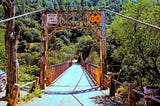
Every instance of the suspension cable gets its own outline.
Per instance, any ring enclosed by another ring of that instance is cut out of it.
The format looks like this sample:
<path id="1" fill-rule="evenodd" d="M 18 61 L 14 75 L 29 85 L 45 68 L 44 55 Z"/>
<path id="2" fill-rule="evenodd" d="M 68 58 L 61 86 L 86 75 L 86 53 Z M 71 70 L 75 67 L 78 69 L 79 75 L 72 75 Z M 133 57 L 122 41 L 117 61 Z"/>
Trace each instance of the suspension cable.
<path id="1" fill-rule="evenodd" d="M 9 21 L 15 19 L 22 17 L 27 15 L 32 14 L 43 11 L 44 10 L 46 9 L 44 8 L 36 11 L 30 12 L 20 15 L 9 18 L 2 20 L 0 20 L 0 23 Z"/>
<path id="2" fill-rule="evenodd" d="M 124 18 L 131 20 L 136 22 L 150 27 L 153 28 L 160 30 L 160 27 L 154 25 L 144 22 L 141 21 L 131 17 L 127 16 L 124 15 L 113 11 L 106 9 L 102 9 L 108 12 L 112 13 Z M 2 20 L 0 20 L 0 23 L 9 21 L 15 19 L 22 17 L 27 15 L 32 14 L 43 11 L 44 10 L 46 9 L 44 8 L 36 11 L 30 12 L 17 16 L 9 18 Z"/>
<path id="3" fill-rule="evenodd" d="M 154 25 L 144 22 L 141 21 L 131 17 L 124 15 L 121 14 L 107 9 L 102 9 L 108 12 L 112 13 L 124 18 L 131 20 L 136 22 L 147 26 L 152 28 L 160 30 L 160 27 Z"/>

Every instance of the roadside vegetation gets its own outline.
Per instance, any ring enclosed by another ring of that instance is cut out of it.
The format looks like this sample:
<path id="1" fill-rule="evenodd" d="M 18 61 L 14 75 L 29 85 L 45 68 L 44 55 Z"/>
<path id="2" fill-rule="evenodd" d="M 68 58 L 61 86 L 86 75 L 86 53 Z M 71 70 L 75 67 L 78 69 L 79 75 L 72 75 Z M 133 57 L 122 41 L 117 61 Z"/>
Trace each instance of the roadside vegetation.
<path id="1" fill-rule="evenodd" d="M 18 105 L 21 104 L 19 105 L 23 104 L 24 101 L 24 103 L 31 100 L 35 97 L 41 98 L 42 97 L 42 93 L 41 89 L 38 88 L 36 89 L 32 92 L 25 95 L 20 96 L 20 97 L 17 101 L 17 105 Z"/>

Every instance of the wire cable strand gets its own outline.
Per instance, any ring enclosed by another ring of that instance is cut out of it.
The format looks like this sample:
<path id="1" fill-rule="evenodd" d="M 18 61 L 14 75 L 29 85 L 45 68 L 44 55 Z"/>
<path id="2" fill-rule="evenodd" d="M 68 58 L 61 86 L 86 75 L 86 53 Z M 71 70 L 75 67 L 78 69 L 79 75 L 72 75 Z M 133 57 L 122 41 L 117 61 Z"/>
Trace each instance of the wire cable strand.
<path id="1" fill-rule="evenodd" d="M 103 10 L 117 15 L 124 18 L 131 20 L 144 25 L 152 28 L 160 30 L 160 27 L 154 25 L 144 22 L 141 21 L 131 17 L 118 13 L 107 9 L 103 9 Z"/>
<path id="2" fill-rule="evenodd" d="M 40 9 L 36 11 L 30 12 L 20 15 L 9 18 L 2 20 L 0 20 L 0 23 L 6 22 L 11 20 L 19 18 L 27 15 L 32 14 L 43 11 L 44 10 L 46 9 L 44 8 L 42 9 Z"/>
<path id="3" fill-rule="evenodd" d="M 152 28 L 160 30 L 160 27 L 154 25 L 144 22 L 141 21 L 131 17 L 118 13 L 107 9 L 103 9 L 104 11 L 112 13 L 124 18 L 131 20 L 144 25 Z M 27 13 L 17 16 L 9 18 L 2 20 L 0 20 L 0 23 L 6 22 L 11 20 L 19 18 L 27 15 L 32 14 L 43 11 L 43 10 L 47 10 L 45 8 L 35 11 Z"/>

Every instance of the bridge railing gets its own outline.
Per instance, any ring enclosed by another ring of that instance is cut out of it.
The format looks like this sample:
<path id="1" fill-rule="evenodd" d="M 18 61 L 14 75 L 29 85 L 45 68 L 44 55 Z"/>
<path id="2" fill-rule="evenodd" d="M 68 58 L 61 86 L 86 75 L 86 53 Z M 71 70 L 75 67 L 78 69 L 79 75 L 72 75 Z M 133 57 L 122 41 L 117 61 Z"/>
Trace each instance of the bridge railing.
<path id="1" fill-rule="evenodd" d="M 31 92 L 35 89 L 37 88 L 39 81 L 39 77 L 34 77 L 36 78 L 32 81 L 20 86 L 20 89 L 22 89 L 26 87 L 27 86 L 32 85 L 30 90 Z"/>
<path id="2" fill-rule="evenodd" d="M 31 93 L 37 88 L 39 80 L 39 77 L 35 77 L 35 79 L 34 80 L 23 85 L 19 86 L 19 84 L 14 84 L 12 87 L 11 94 L 13 95 L 9 97 L 7 101 L 7 103 L 8 101 L 7 106 L 11 106 L 9 105 L 12 104 L 12 106 L 16 106 L 17 99 L 20 98 L 21 94 L 20 96 L 21 92 L 19 91 L 26 91 L 27 93 Z"/>
<path id="3" fill-rule="evenodd" d="M 147 94 L 146 94 L 142 91 L 136 89 L 135 85 L 132 83 L 128 83 L 124 84 L 120 82 L 115 79 L 115 75 L 113 74 L 111 75 L 106 75 L 104 76 L 108 79 L 110 80 L 108 80 L 110 84 L 109 85 L 108 87 L 110 88 L 110 95 L 113 96 L 117 96 L 116 94 L 119 93 L 121 94 L 118 96 L 121 96 L 120 98 L 122 99 L 123 103 L 125 103 L 129 106 L 139 106 L 138 104 L 138 100 L 139 102 L 140 98 L 142 98 L 145 100 L 143 101 L 145 106 L 156 106 L 160 104 L 160 99 L 159 99 L 155 96 Z M 123 89 L 127 90 L 125 92 L 121 89 L 118 90 L 119 87 L 120 89 L 120 86 L 124 88 Z M 141 100 L 140 102 L 142 102 Z"/>
<path id="4" fill-rule="evenodd" d="M 160 103 L 160 99 L 158 99 L 154 96 L 146 94 L 145 94 L 141 91 L 136 88 L 133 83 L 125 83 L 127 84 L 122 83 L 117 80 L 116 79 L 117 74 L 115 73 L 110 72 L 105 75 L 104 74 L 103 82 L 101 82 L 104 89 L 105 88 L 110 88 L 110 96 L 114 96 L 113 97 L 117 96 L 120 99 L 117 99 L 117 101 L 121 100 L 121 101 L 129 106 L 138 106 L 137 104 L 140 98 L 144 98 L 145 106 L 153 106 L 158 103 Z M 100 79 L 99 66 L 94 65 L 89 63 L 85 63 L 84 65 L 83 63 L 83 68 L 84 66 L 86 70 L 96 82 L 99 86 L 100 84 Z"/>
<path id="5" fill-rule="evenodd" d="M 108 87 L 109 83 L 108 77 L 107 79 L 105 76 L 103 82 L 99 81 L 101 80 L 100 75 L 100 67 L 97 65 L 95 65 L 90 63 L 86 63 L 81 66 L 85 67 L 86 71 L 90 74 L 88 75 L 92 75 L 91 76 L 95 81 L 98 86 L 103 86 L 103 89 L 106 89 Z"/>
<path id="6" fill-rule="evenodd" d="M 89 74 L 90 76 L 91 74 L 91 76 L 94 80 L 97 85 L 100 85 L 100 79 L 99 66 L 88 63 L 85 63 L 83 66 Z"/>
<path id="7" fill-rule="evenodd" d="M 56 65 L 49 66 L 50 78 L 50 82 L 52 82 L 58 78 L 66 69 L 70 67 L 70 63 L 69 62 L 65 62 L 67 63 L 64 63 Z"/>

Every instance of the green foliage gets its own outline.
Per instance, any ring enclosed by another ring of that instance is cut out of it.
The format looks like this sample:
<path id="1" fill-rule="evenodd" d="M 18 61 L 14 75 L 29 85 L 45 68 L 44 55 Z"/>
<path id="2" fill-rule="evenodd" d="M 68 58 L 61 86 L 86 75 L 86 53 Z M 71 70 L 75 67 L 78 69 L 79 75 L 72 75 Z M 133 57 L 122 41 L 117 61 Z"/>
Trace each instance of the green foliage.
<path id="1" fill-rule="evenodd" d="M 27 65 L 29 66 L 24 65 L 20 65 L 19 70 L 18 77 L 19 75 L 19 84 L 23 84 L 22 85 L 27 83 L 28 82 L 33 81 L 35 77 L 35 76 L 39 76 L 39 70 L 40 70 L 38 66 L 36 65 Z"/>
<path id="2" fill-rule="evenodd" d="M 75 50 L 75 45 L 73 44 L 68 45 L 70 46 L 66 45 L 62 46 L 62 47 L 60 51 L 62 53 L 62 57 L 65 57 L 64 60 L 65 58 L 65 61 L 70 59 L 71 55 L 72 57 L 73 55 L 76 51 Z"/>
<path id="3" fill-rule="evenodd" d="M 93 52 L 86 58 L 86 62 L 91 63 L 97 65 L 99 65 L 99 61 L 100 59 L 98 54 L 96 53 L 98 52 L 93 51 L 95 52 Z"/>
<path id="4" fill-rule="evenodd" d="M 4 38 L 5 40 L 4 34 L 5 36 L 5 29 L 0 28 L 0 69 L 5 70 L 5 41 Z"/>
<path id="5" fill-rule="evenodd" d="M 17 48 L 18 52 L 26 52 L 27 46 L 27 44 L 26 40 L 22 40 L 24 41 L 19 42 Z"/>
<path id="6" fill-rule="evenodd" d="M 3 7 L 4 6 L 0 5 L 0 11 L 1 15 L 0 13 L 0 19 L 4 19 L 4 12 Z"/>
<path id="7" fill-rule="evenodd" d="M 18 54 L 19 65 L 20 64 L 21 65 L 25 64 L 26 65 L 39 65 L 39 63 L 40 53 L 38 52 L 34 52 L 30 53 L 22 53 Z"/>
<path id="8" fill-rule="evenodd" d="M 24 31 L 23 35 L 24 33 L 25 38 L 28 43 L 36 42 L 40 42 L 41 37 L 40 36 L 40 31 L 38 29 L 32 28 L 28 28 Z"/>
<path id="9" fill-rule="evenodd" d="M 21 97 L 19 102 L 26 102 L 34 98 L 34 97 L 38 97 L 41 98 L 42 96 L 42 91 L 39 89 L 35 89 L 33 92 L 26 95 L 22 97 Z"/>
<path id="10" fill-rule="evenodd" d="M 32 51 L 36 52 L 40 52 L 41 49 L 40 44 L 40 43 L 31 43 L 29 44 L 30 52 L 34 52 Z"/>
<path id="11" fill-rule="evenodd" d="M 142 81 L 144 85 L 150 83 L 156 84 L 159 82 L 160 60 L 159 52 L 160 38 L 160 32 L 156 30 L 153 30 L 144 26 L 128 20 L 116 16 L 115 20 L 108 31 L 111 36 L 107 36 L 107 57 L 109 65 L 108 69 L 112 71 L 119 71 L 119 68 L 121 68 L 119 74 L 123 76 L 125 80 L 138 80 Z M 18 28 L 22 28 L 22 32 L 18 38 L 19 41 L 18 46 L 18 58 L 20 66 L 19 73 L 20 84 L 21 83 L 33 80 L 34 76 L 39 76 L 39 71 L 40 47 L 41 37 L 40 31 L 41 13 L 37 13 L 33 15 L 24 16 L 23 18 L 16 19 L 15 28 L 15 32 Z M 83 58 L 87 61 L 95 64 L 99 64 L 99 47 L 97 43 L 91 36 L 92 35 L 89 31 L 85 30 L 79 30 L 74 29 L 70 30 L 63 30 L 56 33 L 56 36 L 49 38 L 49 64 L 52 65 L 64 62 L 70 59 L 77 53 L 81 51 Z M 122 10 L 123 6 L 122 4 L 128 0 L 79 0 L 75 1 L 71 0 L 17 0 L 16 9 L 16 15 L 18 15 L 32 11 L 37 10 L 44 7 L 51 9 L 56 9 L 67 10 L 68 8 L 65 4 L 73 4 L 68 9 L 75 9 L 79 10 L 86 9 L 94 10 L 99 9 L 102 7 L 119 12 Z M 138 4 L 136 0 L 130 0 L 135 2 L 126 3 L 122 12 L 124 14 L 158 26 L 160 25 L 160 6 L 158 5 L 158 1 L 153 3 L 150 2 L 148 3 L 143 0 L 139 0 Z M 0 29 L 0 59 L 1 69 L 5 69 L 5 62 L 4 39 L 4 29 Z M 107 24 L 111 24 L 114 19 L 113 14 L 106 13 L 107 19 Z M 4 12 L 1 4 L 0 7 L 0 19 L 4 19 Z M 0 24 L 0 28 L 5 28 L 4 24 Z M 115 65 L 119 65 L 115 69 Z"/>
<path id="12" fill-rule="evenodd" d="M 115 72 L 119 72 L 119 71 L 121 67 L 122 58 L 123 56 L 119 54 L 118 56 L 112 56 L 112 53 L 116 51 L 117 47 L 119 47 L 119 42 L 116 42 L 116 38 L 115 40 L 113 36 L 107 36 L 106 40 L 107 44 L 106 42 L 107 48 L 107 67 L 109 71 L 117 73 Z M 107 33 L 108 35 L 112 35 L 112 34 L 109 29 Z"/>
<path id="13" fill-rule="evenodd" d="M 23 66 L 23 64 L 20 68 L 21 71 L 27 74 L 34 75 L 38 74 L 37 75 L 38 77 L 39 74 L 39 67 L 36 65 L 34 65 L 30 66 L 32 65 L 27 66 Z"/>
<path id="14" fill-rule="evenodd" d="M 83 59 L 85 60 L 88 56 L 92 47 L 92 46 L 94 42 L 91 36 L 87 35 L 85 36 L 80 37 L 76 40 L 78 41 L 76 44 L 77 51 L 82 53 Z"/>
<path id="15" fill-rule="evenodd" d="M 33 28 L 39 28 L 39 24 L 38 21 L 34 20 L 33 17 L 35 15 L 29 16 L 28 16 L 25 18 L 18 20 L 22 22 L 21 23 L 23 23 L 26 27 Z M 17 21 L 16 20 L 16 22 L 17 22 Z M 23 24 L 21 24 L 21 25 L 22 25 Z"/>
<path id="16" fill-rule="evenodd" d="M 53 65 L 62 63 L 67 61 L 71 59 L 71 58 L 74 54 L 75 52 L 75 48 L 74 50 L 75 46 L 73 45 L 68 45 L 70 46 L 63 45 L 60 50 L 56 51 L 58 50 L 53 50 L 49 51 L 48 55 L 49 53 L 49 65 Z"/>
<path id="17" fill-rule="evenodd" d="M 19 66 L 19 75 L 18 73 L 19 77 L 19 83 L 22 84 L 26 83 L 30 81 L 34 80 L 34 79 L 35 76 L 39 76 L 39 69 L 40 71 L 39 65 L 40 57 L 40 53 L 36 52 L 31 52 L 33 53 L 22 53 L 18 54 L 18 60 L 20 65 Z"/>
<path id="18" fill-rule="evenodd" d="M 160 47 L 159 49 L 160 43 L 160 33 L 158 30 L 154 30 L 145 26 L 123 18 L 117 17 L 116 18 L 112 25 L 112 36 L 117 40 L 115 41 L 121 45 L 116 49 L 112 55 L 113 58 L 121 58 L 122 60 L 122 67 L 119 73 L 120 73 L 121 77 L 124 76 L 125 80 L 129 80 L 131 81 L 136 80 L 142 83 L 142 79 L 143 79 L 147 80 L 148 84 L 157 85 L 160 81 L 159 79 L 160 75 L 160 66 L 159 62 L 160 54 Z M 125 4 L 124 9 L 122 13 L 128 16 L 133 17 L 135 18 L 158 26 L 159 22 L 156 20 L 158 16 L 153 15 L 156 14 L 160 14 L 160 8 L 159 6 L 155 6 L 150 3 L 148 3 L 144 0 L 141 0 L 137 3 L 130 2 Z"/>
<path id="19" fill-rule="evenodd" d="M 61 63 L 60 58 L 59 60 L 60 56 L 58 51 L 50 51 L 48 52 L 49 60 L 49 65 L 54 65 L 60 63 Z"/>
<path id="20" fill-rule="evenodd" d="M 34 80 L 34 75 L 28 74 L 25 73 L 20 70 L 22 69 L 20 69 L 18 75 L 19 78 L 18 81 L 19 84 L 22 85 Z M 21 68 L 22 67 L 24 66 L 19 67 Z"/>

